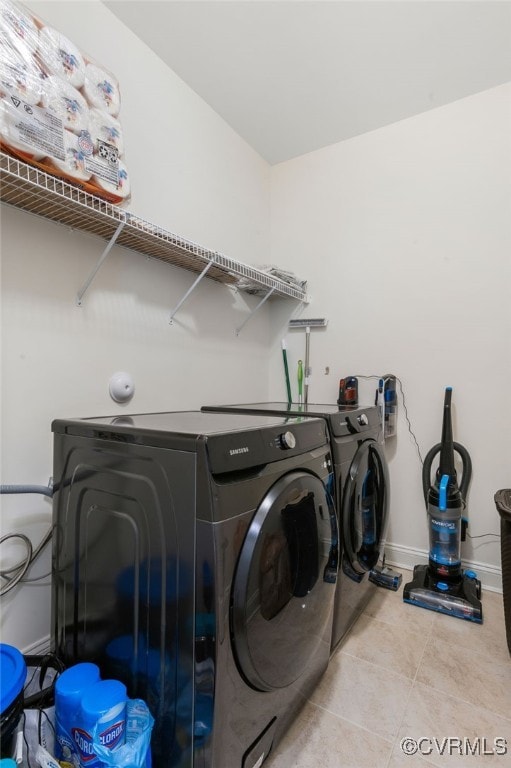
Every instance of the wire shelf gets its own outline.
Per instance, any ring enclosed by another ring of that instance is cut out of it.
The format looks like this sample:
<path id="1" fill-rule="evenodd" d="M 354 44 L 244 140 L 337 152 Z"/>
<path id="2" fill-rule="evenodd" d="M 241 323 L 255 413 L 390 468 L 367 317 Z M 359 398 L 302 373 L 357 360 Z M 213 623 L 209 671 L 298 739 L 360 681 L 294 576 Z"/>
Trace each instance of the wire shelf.
<path id="1" fill-rule="evenodd" d="M 115 244 L 198 274 L 202 273 L 208 264 L 207 278 L 235 286 L 242 277 L 244 285 L 237 286 L 242 290 L 253 290 L 258 287 L 272 292 L 272 296 L 290 297 L 303 302 L 307 301 L 307 294 L 298 287 L 172 233 L 88 193 L 68 182 L 50 175 L 7 154 L 0 152 L 0 202 L 18 208 L 68 227 L 95 235 L 108 243 L 115 237 Z M 245 281 L 250 281 L 253 285 L 247 286 Z M 117 234 L 120 223 L 122 229 Z"/>

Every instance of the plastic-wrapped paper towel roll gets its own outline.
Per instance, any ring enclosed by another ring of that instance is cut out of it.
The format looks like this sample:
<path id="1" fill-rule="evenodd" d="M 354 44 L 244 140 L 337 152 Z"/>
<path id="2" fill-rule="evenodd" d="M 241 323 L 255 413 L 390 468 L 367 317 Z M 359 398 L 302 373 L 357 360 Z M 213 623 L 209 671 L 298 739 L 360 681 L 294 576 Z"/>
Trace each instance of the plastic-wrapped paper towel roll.
<path id="1" fill-rule="evenodd" d="M 111 194 L 115 195 L 124 200 L 130 196 L 130 178 L 125 164 L 120 159 L 118 166 L 118 183 L 116 184 L 96 174 L 92 175 L 92 181 L 100 188 Z"/>
<path id="2" fill-rule="evenodd" d="M 80 147 L 80 137 L 68 130 L 64 130 L 64 145 L 65 159 L 61 160 L 57 158 L 48 156 L 48 159 L 54 167 L 67 176 L 80 181 L 87 181 L 91 176 L 91 172 L 87 170 L 86 163 L 86 155 Z"/>
<path id="3" fill-rule="evenodd" d="M 43 89 L 42 73 L 31 56 L 27 58 L 22 57 L 14 48 L 9 46 L 0 48 L 0 93 L 5 96 L 13 97 L 13 101 L 17 99 L 34 106 L 39 103 L 42 97 Z M 0 46 L 3 40 L 0 32 Z"/>
<path id="4" fill-rule="evenodd" d="M 64 122 L 64 127 L 78 134 L 83 131 L 88 129 L 89 109 L 85 100 L 79 91 L 59 77 L 53 75 L 44 80 L 44 88 L 41 101 L 43 106 L 56 114 Z"/>
<path id="5" fill-rule="evenodd" d="M 89 105 L 105 111 L 114 117 L 118 116 L 120 109 L 120 94 L 118 84 L 116 80 L 110 73 L 94 64 L 90 63 L 86 65 L 83 91 Z"/>
<path id="6" fill-rule="evenodd" d="M 25 158 L 29 160 L 40 160 L 45 155 L 23 139 L 24 131 L 22 123 L 24 122 L 24 112 L 20 112 L 11 105 L 6 100 L 0 100 L 0 140 L 8 147 L 24 154 Z"/>
<path id="7" fill-rule="evenodd" d="M 95 108 L 91 108 L 89 114 L 89 130 L 92 140 L 97 148 L 98 141 L 113 145 L 117 150 L 120 157 L 124 154 L 124 143 L 122 129 L 120 122 L 115 118 L 100 109 Z"/>
<path id="8" fill-rule="evenodd" d="M 0 0 L 0 30 L 2 30 L 10 41 L 12 45 L 21 49 L 27 48 L 32 54 L 36 52 L 38 47 L 39 30 L 33 18 L 24 10 L 16 4 L 7 0 Z"/>
<path id="9" fill-rule="evenodd" d="M 79 49 L 66 37 L 52 27 L 45 26 L 39 31 L 39 56 L 42 64 L 49 74 L 59 75 L 74 87 L 79 88 L 83 87 L 85 76 L 85 62 Z"/>

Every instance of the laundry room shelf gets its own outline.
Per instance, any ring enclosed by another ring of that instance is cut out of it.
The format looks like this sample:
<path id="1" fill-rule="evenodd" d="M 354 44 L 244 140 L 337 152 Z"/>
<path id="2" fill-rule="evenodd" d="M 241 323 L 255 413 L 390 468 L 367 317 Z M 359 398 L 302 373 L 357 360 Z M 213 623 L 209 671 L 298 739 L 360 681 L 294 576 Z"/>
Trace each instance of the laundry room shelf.
<path id="1" fill-rule="evenodd" d="M 95 235 L 108 243 L 107 250 L 114 244 L 163 261 L 222 283 L 237 286 L 241 290 L 258 289 L 268 292 L 267 297 L 290 297 L 302 302 L 308 302 L 307 294 L 301 288 L 174 234 L 129 212 L 100 199 L 61 179 L 52 176 L 0 151 L 0 202 L 18 208 L 68 227 Z M 91 275 L 83 290 L 83 294 L 95 275 Z M 244 282 L 238 286 L 240 278 Z"/>

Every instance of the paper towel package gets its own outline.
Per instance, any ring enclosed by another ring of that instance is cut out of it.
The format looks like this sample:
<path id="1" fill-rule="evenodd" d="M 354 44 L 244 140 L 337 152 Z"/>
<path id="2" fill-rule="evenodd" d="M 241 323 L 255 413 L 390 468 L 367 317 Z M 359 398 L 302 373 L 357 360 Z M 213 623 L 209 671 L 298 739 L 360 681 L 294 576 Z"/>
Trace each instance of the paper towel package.
<path id="1" fill-rule="evenodd" d="M 0 149 L 46 172 L 64 179 L 92 194 L 115 204 L 123 204 L 130 199 L 130 180 L 124 157 L 124 143 L 120 118 L 121 100 L 118 80 L 107 70 L 88 56 L 58 30 L 46 24 L 20 3 L 9 0 L 0 0 Z"/>

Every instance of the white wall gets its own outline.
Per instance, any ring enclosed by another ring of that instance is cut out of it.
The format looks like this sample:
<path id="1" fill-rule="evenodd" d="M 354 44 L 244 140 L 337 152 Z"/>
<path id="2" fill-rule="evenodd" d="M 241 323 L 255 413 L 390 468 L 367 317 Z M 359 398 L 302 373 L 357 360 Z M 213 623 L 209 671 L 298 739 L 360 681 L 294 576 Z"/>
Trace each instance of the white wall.
<path id="1" fill-rule="evenodd" d="M 335 401 L 341 375 L 394 373 L 402 380 L 411 423 L 423 455 L 440 439 L 444 386 L 453 386 L 454 436 L 469 450 L 473 463 L 473 477 L 468 497 L 469 530 L 473 536 L 500 530 L 492 494 L 510 484 L 511 420 L 509 402 L 511 318 L 509 300 L 511 274 L 511 84 L 505 85 L 271 168 L 272 172 L 272 259 L 309 277 L 309 291 L 314 299 L 301 317 L 327 317 L 328 331 L 312 330 L 310 402 Z M 421 492 L 421 467 L 400 400 L 399 434 L 386 444 L 390 465 L 392 494 L 390 548 L 403 562 L 428 549 L 426 518 Z M 485 537 L 463 544 L 463 558 L 485 564 L 480 572 L 496 585 L 500 566 L 499 540 Z M 286 331 L 286 320 L 277 306 L 274 315 L 289 343 L 290 368 L 295 372 L 297 359 L 304 356 L 304 332 Z M 284 395 L 280 342 L 274 342 L 271 391 Z M 372 401 L 375 383 L 361 382 L 362 401 Z"/>
<path id="2" fill-rule="evenodd" d="M 439 438 L 444 386 L 454 386 L 455 436 L 471 453 L 475 470 L 468 501 L 472 535 L 499 530 L 492 493 L 509 485 L 510 420 L 506 386 L 510 373 L 510 316 L 506 300 L 510 285 L 511 205 L 511 94 L 509 84 L 269 169 L 266 163 L 97 0 L 86 2 L 33 2 L 29 6 L 118 76 L 122 92 L 122 118 L 133 189 L 131 208 L 137 215 L 247 263 L 274 262 L 308 279 L 312 302 L 302 316 L 328 318 L 328 329 L 312 331 L 310 401 L 334 401 L 340 375 L 395 372 L 402 380 L 412 424 L 424 454 Z M 52 468 L 51 422 L 55 417 L 96 415 L 126 411 L 196 408 L 205 402 L 285 398 L 280 339 L 288 338 L 291 371 L 303 354 L 304 332 L 286 330 L 294 302 L 282 301 L 261 309 L 237 338 L 234 332 L 258 300 L 205 280 L 169 327 L 168 314 L 194 280 L 192 274 L 114 247 L 79 309 L 74 298 L 102 250 L 99 241 L 2 206 L 1 257 L 1 482 L 6 483 L 46 483 Z M 391 544 L 403 556 L 427 550 L 427 531 L 420 487 L 420 464 L 400 404 L 399 435 L 387 445 L 392 481 Z M 1 639 L 27 649 L 49 634 L 50 595 L 47 583 L 19 588 L 2 600 Z M 50 521 L 51 504 L 41 497 L 2 497 L 1 532 L 24 531 L 37 543 Z M 129 407 L 116 406 L 108 396 L 108 377 L 117 370 L 127 370 L 135 377 L 136 395 Z M 497 572 L 501 564 L 497 540 L 477 539 L 464 546 L 464 555 Z M 370 401 L 374 385 L 361 381 L 361 400 Z M 31 575 L 49 571 L 48 550 Z M 22 553 L 21 547 L 2 548 L 3 560 Z"/>
<path id="3" fill-rule="evenodd" d="M 197 408 L 208 402 L 237 400 L 240 390 L 249 398 L 265 399 L 268 395 L 269 335 L 268 310 L 260 310 L 237 337 L 234 332 L 259 300 L 205 279 L 169 325 L 169 314 L 197 276 L 115 246 L 79 308 L 74 299 L 104 247 L 103 242 L 2 205 L 1 236 L 1 384 L 1 483 L 47 483 L 52 471 L 52 438 L 50 426 L 54 418 L 155 410 Z M 97 61 L 118 75 L 122 96 L 121 119 L 125 134 L 126 162 L 130 170 L 133 193 L 130 208 L 136 214 L 192 240 L 244 262 L 259 263 L 269 261 L 269 166 L 99 2 L 33 2 L 29 7 L 45 21 L 59 29 Z M 2 599 L 1 622 L 2 640 L 24 649 L 49 635 L 50 592 L 47 579 L 40 584 L 18 588 Z M 40 496 L 2 496 L 1 533 L 24 532 L 38 543 L 51 519 L 51 503 Z M 108 395 L 108 379 L 117 370 L 130 371 L 136 384 L 135 397 L 127 407 L 115 404 Z M 22 546 L 2 545 L 2 563 L 24 554 Z M 42 575 L 50 570 L 49 547 L 30 575 Z"/>

